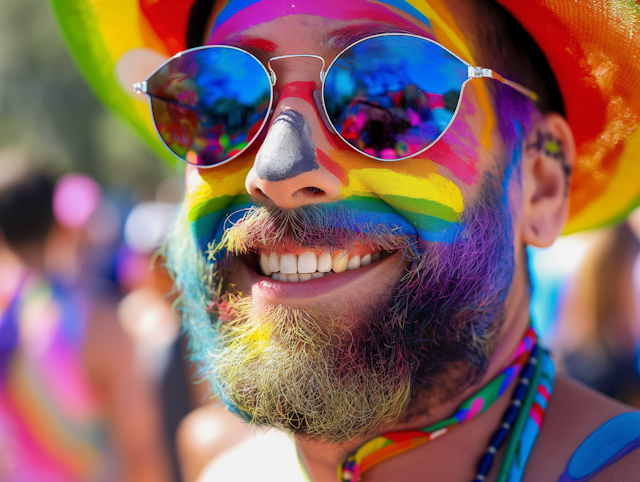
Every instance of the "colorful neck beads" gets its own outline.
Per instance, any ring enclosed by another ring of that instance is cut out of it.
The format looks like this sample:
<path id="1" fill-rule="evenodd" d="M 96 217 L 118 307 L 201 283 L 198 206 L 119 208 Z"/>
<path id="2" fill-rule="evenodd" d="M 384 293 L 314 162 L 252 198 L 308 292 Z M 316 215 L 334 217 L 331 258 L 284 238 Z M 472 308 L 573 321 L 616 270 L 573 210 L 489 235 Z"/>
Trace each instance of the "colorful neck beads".
<path id="1" fill-rule="evenodd" d="M 478 392 L 464 402 L 452 417 L 420 430 L 389 432 L 369 440 L 346 458 L 338 467 L 338 479 L 342 482 L 357 482 L 364 472 L 383 461 L 429 442 L 449 432 L 461 424 L 469 421 L 479 414 L 487 410 L 502 394 L 521 373 L 530 379 L 536 364 L 529 363 L 523 372 L 523 368 L 530 358 L 534 359 L 532 353 L 536 347 L 536 335 L 533 328 L 529 328 L 510 360 L 508 367 L 504 370 Z M 490 468 L 495 450 L 503 443 L 509 430 L 503 423 L 492 438 L 491 445 L 487 452 L 491 452 L 491 456 L 485 455 L 481 462 L 476 480 L 482 480 Z M 518 414 L 518 408 L 527 392 L 528 381 L 518 385 L 513 397 L 520 396 L 520 404 L 512 402 L 502 422 L 509 422 L 509 428 Z"/>

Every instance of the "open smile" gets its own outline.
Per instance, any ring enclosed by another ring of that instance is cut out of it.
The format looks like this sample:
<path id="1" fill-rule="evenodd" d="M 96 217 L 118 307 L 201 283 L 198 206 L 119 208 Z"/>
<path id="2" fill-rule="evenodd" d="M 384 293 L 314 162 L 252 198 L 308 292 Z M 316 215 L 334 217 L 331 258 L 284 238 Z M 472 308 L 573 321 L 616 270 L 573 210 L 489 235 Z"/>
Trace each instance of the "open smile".
<path id="1" fill-rule="evenodd" d="M 356 270 L 376 262 L 391 255 L 390 251 L 377 251 L 369 247 L 363 247 L 352 253 L 341 251 L 332 252 L 326 251 L 305 251 L 297 254 L 271 251 L 264 249 L 258 250 L 260 272 L 264 275 L 269 276 L 276 281 L 289 282 L 302 282 L 320 278 L 333 274 Z"/>
<path id="2" fill-rule="evenodd" d="M 240 281 L 240 287 L 250 285 L 254 301 L 262 300 L 276 302 L 315 299 L 332 299 L 339 294 L 367 292 L 372 289 L 379 293 L 385 291 L 396 283 L 404 269 L 404 263 L 401 251 L 383 251 L 370 246 L 358 246 L 350 251 L 329 251 L 325 249 L 312 250 L 302 249 L 297 252 L 278 251 L 274 248 L 259 248 L 253 253 L 240 256 L 244 282 Z"/>

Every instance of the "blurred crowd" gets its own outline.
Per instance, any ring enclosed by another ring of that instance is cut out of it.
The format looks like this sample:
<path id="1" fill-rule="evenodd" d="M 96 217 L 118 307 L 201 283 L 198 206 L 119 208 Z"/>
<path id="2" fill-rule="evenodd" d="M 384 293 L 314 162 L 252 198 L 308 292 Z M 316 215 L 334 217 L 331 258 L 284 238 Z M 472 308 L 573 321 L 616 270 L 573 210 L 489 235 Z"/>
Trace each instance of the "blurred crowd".
<path id="1" fill-rule="evenodd" d="M 175 177 L 159 184 L 154 198 L 135 203 L 131 195 L 103 190 L 94 179 L 84 174 L 71 173 L 55 179 L 47 172 L 0 155 L 0 480 L 7 482 L 136 481 L 162 482 L 193 481 L 210 458 L 244 438 L 250 429 L 241 425 L 217 406 L 186 357 L 187 344 L 172 305 L 176 297 L 159 252 L 181 195 L 180 183 Z"/>

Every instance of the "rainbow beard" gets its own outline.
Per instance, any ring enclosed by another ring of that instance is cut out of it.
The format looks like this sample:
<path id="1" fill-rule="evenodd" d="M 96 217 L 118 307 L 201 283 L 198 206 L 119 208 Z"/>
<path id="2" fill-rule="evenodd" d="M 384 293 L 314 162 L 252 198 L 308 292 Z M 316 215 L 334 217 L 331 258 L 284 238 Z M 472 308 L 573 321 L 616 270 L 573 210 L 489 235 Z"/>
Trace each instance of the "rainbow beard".
<path id="1" fill-rule="evenodd" d="M 428 412 L 430 403 L 440 403 L 444 386 L 448 397 L 483 375 L 495 336 L 504 320 L 504 304 L 512 282 L 514 267 L 511 219 L 506 199 L 498 183 L 486 181 L 477 205 L 466 210 L 460 235 L 450 244 L 423 242 L 394 234 L 393 226 L 360 226 L 357 212 L 335 211 L 330 206 L 314 205 L 287 211 L 274 207 L 251 207 L 243 219 L 228 230 L 216 255 L 219 261 L 207 263 L 197 251 L 185 218 L 168 250 L 168 262 L 183 296 L 182 303 L 194 360 L 202 366 L 202 375 L 211 381 L 213 389 L 231 411 L 248 421 L 284 428 L 335 444 L 370 435 L 384 422 L 398 418 L 416 398 L 416 393 L 428 394 L 432 402 L 420 402 L 420 413 Z M 271 245 L 276 241 L 296 247 L 342 249 L 361 243 L 402 253 L 407 263 L 406 273 L 386 300 L 371 303 L 366 313 L 347 313 L 334 306 L 318 306 L 313 309 L 295 309 L 282 305 L 258 313 L 248 296 L 230 293 L 225 286 L 225 273 L 233 271 L 237 258 L 227 253 L 246 253 L 263 244 Z M 454 366 L 458 375 L 454 386 L 444 383 Z"/>

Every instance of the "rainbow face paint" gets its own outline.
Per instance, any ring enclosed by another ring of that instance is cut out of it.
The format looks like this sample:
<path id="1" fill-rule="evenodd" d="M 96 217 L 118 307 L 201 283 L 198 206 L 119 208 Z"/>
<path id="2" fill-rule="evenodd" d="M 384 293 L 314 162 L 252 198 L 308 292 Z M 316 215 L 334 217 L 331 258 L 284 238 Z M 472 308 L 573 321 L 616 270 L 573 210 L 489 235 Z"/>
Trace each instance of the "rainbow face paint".
<path id="1" fill-rule="evenodd" d="M 279 106 L 288 98 L 304 102 L 310 107 L 298 115 L 305 121 L 304 137 L 311 140 L 304 143 L 306 170 L 319 165 L 341 180 L 340 197 L 332 202 L 339 208 L 357 210 L 366 220 L 368 225 L 383 224 L 395 227 L 400 233 L 417 238 L 421 241 L 450 243 L 459 234 L 465 205 L 464 191 L 474 187 L 478 179 L 478 151 L 489 144 L 487 130 L 494 124 L 493 113 L 487 108 L 486 93 L 481 86 L 474 86 L 474 101 L 464 96 L 459 115 L 451 129 L 438 143 L 417 158 L 387 163 L 367 159 L 352 150 L 328 131 L 318 115 L 312 92 L 319 87 L 314 83 L 296 81 L 275 86 L 280 89 Z M 273 176 L 263 161 L 269 152 L 279 149 L 277 134 L 283 125 L 280 111 L 275 115 L 265 140 L 225 166 L 209 171 L 196 171 L 189 168 L 187 200 L 193 231 L 203 252 L 224 233 L 224 226 L 241 219 L 242 209 L 250 207 L 250 199 L 245 190 L 243 177 L 254 163 L 264 176 Z M 235 38 L 268 51 L 270 56 L 283 53 L 278 47 L 286 44 L 278 39 L 263 39 L 252 35 L 254 28 L 264 29 L 264 24 L 282 15 L 317 14 L 317 4 L 310 2 L 285 3 L 281 5 L 263 1 L 246 2 L 228 1 L 216 17 L 209 44 Z M 363 17 L 365 12 L 372 12 L 379 16 L 384 13 L 385 23 L 422 31 L 425 36 L 433 36 L 433 31 L 445 31 L 449 48 L 460 50 L 460 40 L 451 27 L 445 30 L 441 16 L 430 5 L 416 16 L 416 8 L 405 2 L 374 2 L 362 1 L 345 8 L 331 9 L 331 20 L 343 21 Z M 466 122 L 479 112 L 486 117 L 482 129 L 473 129 Z M 426 14 L 436 17 L 434 27 Z M 265 11 L 268 3 L 272 11 Z"/>

